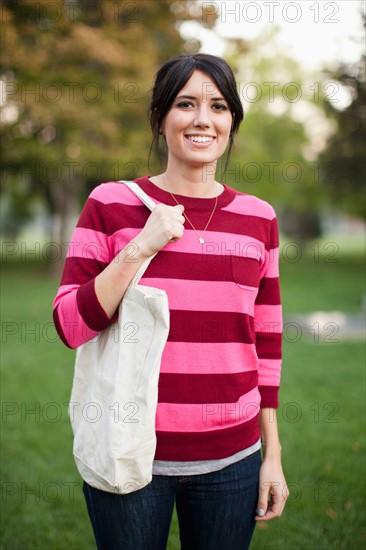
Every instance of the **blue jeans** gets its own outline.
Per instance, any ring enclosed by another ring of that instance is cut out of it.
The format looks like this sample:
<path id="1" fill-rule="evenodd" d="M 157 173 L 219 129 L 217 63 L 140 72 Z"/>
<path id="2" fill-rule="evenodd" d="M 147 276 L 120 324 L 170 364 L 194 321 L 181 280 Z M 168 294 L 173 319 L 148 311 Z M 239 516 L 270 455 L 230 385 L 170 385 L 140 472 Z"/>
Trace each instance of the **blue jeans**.
<path id="1" fill-rule="evenodd" d="M 248 549 L 255 525 L 254 519 L 258 496 L 259 471 L 261 462 L 260 450 L 234 464 L 212 473 L 188 476 L 153 476 L 152 482 L 142 489 L 126 495 L 119 495 L 98 490 L 85 483 L 83 488 L 89 514 L 97 544 L 98 550 L 165 550 L 167 543 L 174 504 L 176 504 L 182 550 L 243 550 Z"/>

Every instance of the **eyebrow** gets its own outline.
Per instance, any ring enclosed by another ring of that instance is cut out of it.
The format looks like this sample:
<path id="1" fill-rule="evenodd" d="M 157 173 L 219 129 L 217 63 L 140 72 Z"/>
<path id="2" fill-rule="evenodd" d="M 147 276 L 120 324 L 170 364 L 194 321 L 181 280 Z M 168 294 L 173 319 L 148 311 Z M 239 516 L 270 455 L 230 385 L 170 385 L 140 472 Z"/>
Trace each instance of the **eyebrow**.
<path id="1" fill-rule="evenodd" d="M 177 95 L 176 100 L 185 98 L 186 99 L 197 100 L 197 97 L 193 96 L 185 95 L 181 95 L 183 96 L 178 96 Z M 217 101 L 222 100 L 220 101 L 225 101 L 227 100 L 223 97 L 213 97 L 209 99 L 212 101 Z"/>

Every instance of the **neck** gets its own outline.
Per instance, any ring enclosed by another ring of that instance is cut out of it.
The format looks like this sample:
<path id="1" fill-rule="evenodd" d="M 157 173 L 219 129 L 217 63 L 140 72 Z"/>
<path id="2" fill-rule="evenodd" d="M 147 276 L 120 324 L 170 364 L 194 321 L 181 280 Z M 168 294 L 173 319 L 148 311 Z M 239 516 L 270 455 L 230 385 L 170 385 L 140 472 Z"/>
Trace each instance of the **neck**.
<path id="1" fill-rule="evenodd" d="M 197 167 L 193 167 L 185 165 L 178 167 L 174 167 L 168 162 L 167 168 L 164 174 L 157 176 L 157 181 L 159 185 L 167 191 L 175 194 L 200 198 L 209 198 L 216 197 L 221 191 L 220 186 L 215 180 L 216 162 L 205 165 L 205 164 Z"/>

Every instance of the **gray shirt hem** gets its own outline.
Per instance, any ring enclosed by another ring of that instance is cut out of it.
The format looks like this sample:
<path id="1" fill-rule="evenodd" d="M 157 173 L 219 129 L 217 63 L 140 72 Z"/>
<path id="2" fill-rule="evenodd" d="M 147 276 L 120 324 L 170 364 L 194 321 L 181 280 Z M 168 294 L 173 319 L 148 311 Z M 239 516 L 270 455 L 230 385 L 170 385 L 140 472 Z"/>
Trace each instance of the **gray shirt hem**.
<path id="1" fill-rule="evenodd" d="M 261 448 L 261 440 L 259 439 L 255 444 L 229 457 L 216 460 L 192 461 L 188 462 L 155 460 L 153 463 L 153 475 L 180 476 L 198 475 L 217 471 L 243 459 L 252 454 Z"/>

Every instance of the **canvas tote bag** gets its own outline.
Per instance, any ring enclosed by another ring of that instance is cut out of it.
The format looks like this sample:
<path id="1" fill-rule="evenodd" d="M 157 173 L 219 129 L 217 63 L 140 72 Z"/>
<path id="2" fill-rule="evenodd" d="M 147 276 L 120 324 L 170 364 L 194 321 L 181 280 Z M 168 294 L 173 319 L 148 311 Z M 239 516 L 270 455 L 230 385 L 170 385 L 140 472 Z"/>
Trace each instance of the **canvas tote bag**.
<path id="1" fill-rule="evenodd" d="M 117 323 L 111 324 L 94 339 L 77 348 L 73 384 L 69 408 L 69 414 L 74 434 L 73 454 L 80 474 L 88 484 L 104 491 L 121 494 L 133 492 L 147 485 L 152 479 L 152 465 L 156 447 L 155 418 L 161 357 L 169 333 L 169 312 L 167 295 L 164 290 L 138 285 L 139 281 L 151 260 L 153 255 L 138 270 L 127 289 L 119 306 Z M 121 182 L 128 186 L 151 211 L 157 204 L 134 182 Z"/>

